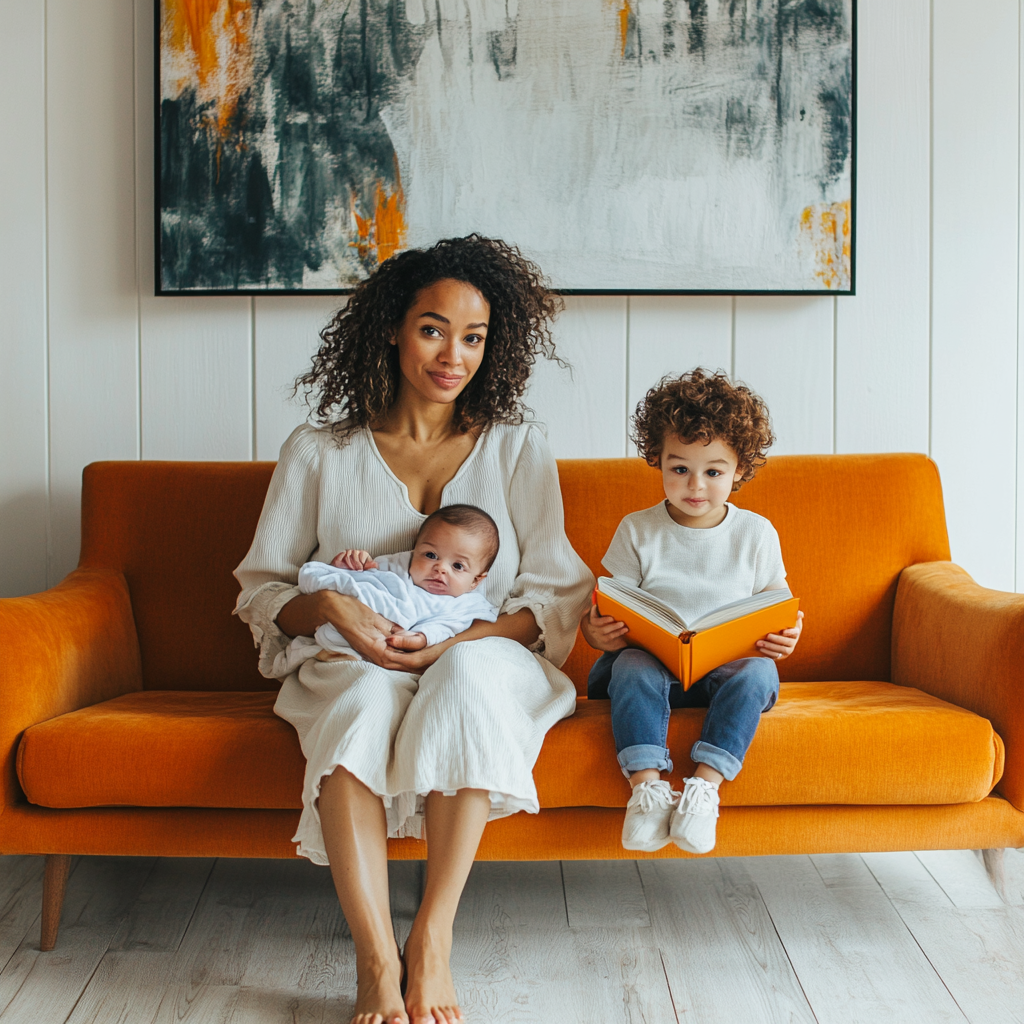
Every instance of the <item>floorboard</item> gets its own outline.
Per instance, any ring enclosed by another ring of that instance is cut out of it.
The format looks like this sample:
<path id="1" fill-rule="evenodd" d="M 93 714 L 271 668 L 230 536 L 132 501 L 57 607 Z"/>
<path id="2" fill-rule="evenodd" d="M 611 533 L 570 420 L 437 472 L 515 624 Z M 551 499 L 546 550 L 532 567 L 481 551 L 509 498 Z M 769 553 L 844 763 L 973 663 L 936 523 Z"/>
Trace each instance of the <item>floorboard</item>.
<path id="1" fill-rule="evenodd" d="M 3 857 L 0 873 L 0 972 L 4 968 L 21 945 L 30 929 L 35 925 L 38 934 L 38 921 L 41 909 L 42 885 L 44 857 Z"/>
<path id="2" fill-rule="evenodd" d="M 140 950 L 156 952 L 177 950 L 192 918 L 215 863 L 214 859 L 182 858 L 162 858 L 157 863 L 141 889 L 138 897 L 129 914 L 127 926 L 116 942 L 111 945 L 111 950 L 122 951 Z"/>
<path id="3" fill-rule="evenodd" d="M 1020 1024 L 1024 1019 L 1024 913 L 1018 908 L 1003 905 L 963 909 L 952 905 L 946 886 L 940 887 L 920 859 L 909 853 L 863 854 L 866 864 L 956 1002 L 972 1024 Z"/>
<path id="4" fill-rule="evenodd" d="M 718 1024 L 791 1024 L 814 1024 L 814 1018 L 755 884 L 742 865 L 733 860 L 643 861 L 639 866 L 676 1010 L 681 1020 L 706 1021 Z"/>
<path id="5" fill-rule="evenodd" d="M 1024 850 L 1006 849 L 1004 857 L 1005 862 L 1006 900 L 1007 904 L 1013 906 L 1024 907 Z"/>
<path id="6" fill-rule="evenodd" d="M 569 1022 L 622 1021 L 664 1024 L 677 1020 L 651 928 L 570 928 L 563 895 L 562 873 L 558 862 L 477 864 L 473 868 L 456 923 L 453 974 L 467 1019 L 492 1022 L 549 1021 Z"/>
<path id="7" fill-rule="evenodd" d="M 1024 1024 L 1024 854 L 1007 850 L 1007 896 L 1001 901 L 973 852 L 565 863 L 478 863 L 473 868 L 456 922 L 452 969 L 468 1024 L 782 1024 Z M 38 952 L 42 858 L 0 857 L 0 1024 L 348 1024 L 355 996 L 354 949 L 327 870 L 304 861 L 77 858 L 73 863 L 57 950 Z M 421 861 L 389 864 L 392 918 L 398 940 L 404 943 L 420 900 L 425 874 Z"/>
<path id="8" fill-rule="evenodd" d="M 128 951 L 110 951 L 104 956 L 69 1018 L 67 1024 L 152 1024 L 162 997 L 171 968 L 172 952 Z"/>
<path id="9" fill-rule="evenodd" d="M 820 1024 L 963 1024 L 965 1017 L 861 859 L 855 855 L 831 855 L 813 857 L 771 857 L 743 859 L 761 895 L 814 1014 Z"/>
<path id="10" fill-rule="evenodd" d="M 57 948 L 48 953 L 40 953 L 38 927 L 34 925 L 0 975 L 0 1023 L 5 1024 L 42 1024 L 46 1022 L 63 1022 L 72 1011 L 108 949 L 126 923 L 130 910 L 155 863 L 153 859 L 131 858 L 80 858 L 70 875 Z"/>
<path id="11" fill-rule="evenodd" d="M 980 858 L 971 850 L 938 851 L 918 851 L 916 857 L 947 895 L 954 906 L 964 909 L 989 909 L 1002 908 L 1005 903 L 995 888 Z"/>
<path id="12" fill-rule="evenodd" d="M 651 927 L 651 922 L 643 885 L 635 861 L 563 861 L 562 875 L 568 923 L 571 928 L 600 927 Z"/>

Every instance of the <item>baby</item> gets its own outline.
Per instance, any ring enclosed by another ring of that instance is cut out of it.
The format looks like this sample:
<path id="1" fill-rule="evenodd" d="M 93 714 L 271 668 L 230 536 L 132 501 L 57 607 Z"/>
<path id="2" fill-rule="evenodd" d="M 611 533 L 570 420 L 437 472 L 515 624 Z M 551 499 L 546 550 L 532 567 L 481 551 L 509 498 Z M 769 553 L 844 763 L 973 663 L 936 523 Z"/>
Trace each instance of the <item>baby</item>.
<path id="1" fill-rule="evenodd" d="M 440 508 L 424 520 L 411 551 L 373 558 L 368 552 L 351 548 L 341 552 L 329 564 L 312 561 L 301 566 L 297 583 L 302 594 L 328 589 L 354 597 L 397 625 L 391 636 L 407 637 L 401 649 L 416 650 L 441 642 L 468 628 L 474 620 L 494 621 L 499 613 L 478 590 L 499 550 L 499 532 L 491 516 L 473 505 L 457 504 Z M 306 659 L 361 658 L 336 628 L 328 622 L 317 629 L 314 638 L 298 637 L 275 659 L 274 670 L 278 678 L 291 673 Z"/>

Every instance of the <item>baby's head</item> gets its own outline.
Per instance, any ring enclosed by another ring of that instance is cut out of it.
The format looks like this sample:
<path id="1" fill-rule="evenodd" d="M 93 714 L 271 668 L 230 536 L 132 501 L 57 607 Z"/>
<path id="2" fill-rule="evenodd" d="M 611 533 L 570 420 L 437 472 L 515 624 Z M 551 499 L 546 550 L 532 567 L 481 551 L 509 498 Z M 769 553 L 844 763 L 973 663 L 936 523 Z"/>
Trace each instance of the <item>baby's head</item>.
<path id="1" fill-rule="evenodd" d="M 665 376 L 638 405 L 633 421 L 632 439 L 648 464 L 661 468 L 667 500 L 688 525 L 707 525 L 706 518 L 722 508 L 731 493 L 753 477 L 766 460 L 766 452 L 774 440 L 765 403 L 747 387 L 732 383 L 723 372 L 711 373 L 699 368 L 678 377 Z"/>
<path id="2" fill-rule="evenodd" d="M 415 585 L 431 593 L 457 597 L 474 590 L 485 577 L 499 550 L 499 533 L 493 519 L 483 510 L 471 505 L 456 504 L 440 508 L 425 519 L 416 538 L 410 566 L 410 575 Z"/>

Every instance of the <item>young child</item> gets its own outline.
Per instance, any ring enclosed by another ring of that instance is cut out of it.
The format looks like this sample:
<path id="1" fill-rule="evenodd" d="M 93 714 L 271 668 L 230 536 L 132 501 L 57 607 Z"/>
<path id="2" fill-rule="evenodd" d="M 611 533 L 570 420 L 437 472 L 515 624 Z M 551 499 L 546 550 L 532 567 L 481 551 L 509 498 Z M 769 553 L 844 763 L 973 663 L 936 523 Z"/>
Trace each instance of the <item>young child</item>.
<path id="1" fill-rule="evenodd" d="M 494 621 L 499 613 L 478 590 L 499 550 L 499 537 L 495 522 L 486 512 L 474 506 L 458 504 L 440 508 L 424 520 L 411 551 L 374 558 L 364 550 L 348 549 L 335 556 L 331 563 L 306 562 L 299 571 L 298 587 L 305 594 L 328 589 L 351 596 L 397 624 L 391 635 L 415 638 L 402 644 L 403 650 L 417 650 L 440 642 L 468 628 L 474 620 Z M 319 626 L 314 638 L 296 637 L 285 651 L 276 656 L 274 670 L 279 677 L 289 674 L 310 657 L 326 660 L 360 657 L 331 623 Z"/>
<path id="2" fill-rule="evenodd" d="M 732 384 L 724 374 L 697 369 L 678 378 L 664 377 L 639 405 L 633 421 L 633 440 L 648 463 L 661 469 L 666 501 L 622 519 L 602 563 L 612 575 L 666 600 L 686 621 L 734 600 L 786 585 L 778 534 L 767 519 L 728 503 L 729 494 L 754 476 L 773 440 L 766 404 L 746 387 Z M 658 660 L 641 649 L 627 647 L 627 626 L 591 608 L 580 623 L 588 643 L 603 653 L 589 673 L 588 697 L 611 699 L 612 723 L 619 763 L 633 788 L 623 827 L 623 848 L 653 852 L 671 841 L 693 853 L 707 853 L 714 847 L 721 781 L 736 778 L 761 716 L 775 704 L 779 685 L 776 663 L 794 652 L 803 624 L 756 642 L 764 657 L 742 659 L 720 666 L 685 690 Z M 670 708 L 707 707 L 701 736 L 689 754 L 698 767 L 679 795 L 660 776 L 674 767 L 666 744 Z"/>

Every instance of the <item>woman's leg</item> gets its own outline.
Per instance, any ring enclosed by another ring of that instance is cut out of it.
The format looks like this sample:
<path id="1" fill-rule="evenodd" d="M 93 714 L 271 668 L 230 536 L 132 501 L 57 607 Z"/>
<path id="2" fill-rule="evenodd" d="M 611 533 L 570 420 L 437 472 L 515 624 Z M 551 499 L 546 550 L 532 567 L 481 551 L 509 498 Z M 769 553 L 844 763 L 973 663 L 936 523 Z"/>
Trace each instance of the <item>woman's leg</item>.
<path id="1" fill-rule="evenodd" d="M 387 831 L 385 811 L 382 800 L 344 768 L 339 767 L 322 781 L 318 806 L 323 836 L 338 897 L 355 944 L 358 986 L 353 1024 L 405 1024 L 408 1019 L 400 989 L 401 969 L 390 913 L 387 865 Z"/>
<path id="2" fill-rule="evenodd" d="M 450 970 L 453 925 L 460 898 L 470 871 L 490 809 L 489 792 L 481 789 L 461 789 L 450 797 L 434 791 L 426 797 L 426 824 L 428 848 L 426 882 L 423 898 L 405 947 L 405 955 L 409 973 L 406 1004 L 412 1024 L 424 1024 L 432 1020 L 440 1024 L 454 1024 L 464 1018 L 457 1002 Z"/>

